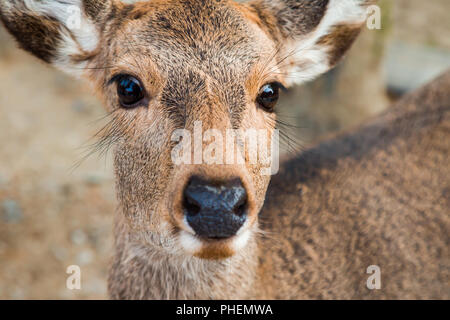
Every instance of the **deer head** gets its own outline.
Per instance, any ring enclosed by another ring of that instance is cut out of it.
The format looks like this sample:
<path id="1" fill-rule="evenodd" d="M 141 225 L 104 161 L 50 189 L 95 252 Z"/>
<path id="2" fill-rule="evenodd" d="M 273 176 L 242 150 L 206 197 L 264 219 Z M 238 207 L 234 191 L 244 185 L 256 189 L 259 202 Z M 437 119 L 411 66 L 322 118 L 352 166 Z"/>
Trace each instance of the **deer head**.
<path id="1" fill-rule="evenodd" d="M 370 1 L 360 0 L 259 0 L 242 3 L 223 0 L 156 0 L 126 4 L 116 0 L 97 1 L 91 0 L 1 0 L 0 5 L 1 20 L 22 48 L 44 61 L 72 75 L 86 79 L 93 84 L 111 115 L 111 123 L 105 130 L 104 143 L 113 143 L 117 191 L 122 217 L 130 236 L 144 245 L 156 247 L 170 254 L 194 256 L 206 259 L 219 259 L 232 256 L 247 246 L 256 236 L 258 215 L 263 203 L 270 176 L 261 174 L 264 164 L 251 161 L 252 156 L 243 143 L 236 145 L 230 162 L 216 156 L 224 150 L 211 149 L 211 143 L 224 138 L 223 149 L 229 130 L 262 130 L 268 133 L 266 143 L 270 144 L 275 127 L 275 107 L 280 89 L 309 80 L 327 71 L 338 62 L 353 42 L 365 20 L 365 10 Z M 191 161 L 178 161 L 173 157 L 177 150 L 184 150 L 183 158 Z M 192 132 L 194 136 L 174 134 L 180 129 Z M 196 140 L 195 131 L 206 133 Z"/>

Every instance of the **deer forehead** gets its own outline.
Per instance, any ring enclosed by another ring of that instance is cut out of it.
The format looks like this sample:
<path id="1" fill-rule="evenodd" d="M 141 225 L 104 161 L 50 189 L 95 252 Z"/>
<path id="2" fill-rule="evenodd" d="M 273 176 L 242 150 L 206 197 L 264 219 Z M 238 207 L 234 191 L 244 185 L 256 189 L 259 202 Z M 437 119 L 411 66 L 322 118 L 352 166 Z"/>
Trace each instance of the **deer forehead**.
<path id="1" fill-rule="evenodd" d="M 271 53 L 275 51 L 275 45 L 264 32 L 246 18 L 244 13 L 236 6 L 227 2 L 202 1 L 173 1 L 175 2 L 139 3 L 127 10 L 121 11 L 119 15 L 111 25 L 109 34 L 105 37 L 109 44 L 105 48 L 108 52 L 108 58 L 118 65 L 126 59 L 124 65 L 129 66 L 138 65 L 138 69 L 150 69 L 154 72 L 160 72 L 173 78 L 181 74 L 188 78 L 200 77 L 207 82 L 226 83 L 235 84 L 233 80 L 239 79 L 240 84 L 255 69 L 257 64 L 267 64 Z"/>

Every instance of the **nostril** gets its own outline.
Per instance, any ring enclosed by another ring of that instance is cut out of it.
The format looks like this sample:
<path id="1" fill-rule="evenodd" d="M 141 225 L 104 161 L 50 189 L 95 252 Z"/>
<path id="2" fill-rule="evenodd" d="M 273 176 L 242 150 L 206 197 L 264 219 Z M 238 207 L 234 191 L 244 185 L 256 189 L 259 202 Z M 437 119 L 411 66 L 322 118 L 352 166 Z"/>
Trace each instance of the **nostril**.
<path id="1" fill-rule="evenodd" d="M 187 215 L 193 217 L 191 216 L 195 216 L 200 212 L 201 208 L 200 205 L 193 199 L 185 195 L 184 198 L 183 202 L 183 206 Z"/>
<path id="2" fill-rule="evenodd" d="M 211 239 L 222 239 L 234 236 L 244 224 L 247 218 L 248 204 L 248 196 L 245 188 L 240 179 L 236 179 L 229 181 L 211 181 L 203 180 L 197 177 L 192 177 L 188 183 L 184 191 L 182 204 L 187 223 L 199 237 Z"/>
<path id="3" fill-rule="evenodd" d="M 235 205 L 233 208 L 233 212 L 238 216 L 243 216 L 245 213 L 246 215 L 247 207 L 247 198 L 246 194 L 243 195 Z"/>

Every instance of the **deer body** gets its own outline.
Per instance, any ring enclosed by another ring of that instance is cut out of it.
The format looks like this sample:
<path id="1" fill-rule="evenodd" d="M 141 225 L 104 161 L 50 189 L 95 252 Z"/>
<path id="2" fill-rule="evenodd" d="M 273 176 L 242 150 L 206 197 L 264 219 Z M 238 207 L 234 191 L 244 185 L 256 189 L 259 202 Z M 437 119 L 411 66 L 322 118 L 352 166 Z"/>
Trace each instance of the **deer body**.
<path id="1" fill-rule="evenodd" d="M 312 79 L 335 66 L 349 48 L 364 24 L 369 0 L 254 0 L 244 4 L 226 0 L 154 0 L 125 4 L 117 0 L 1 0 L 0 19 L 22 48 L 43 61 L 93 83 L 112 120 L 101 132 L 100 147 L 113 146 L 117 196 L 119 204 L 116 216 L 115 237 L 116 250 L 109 277 L 109 295 L 115 299 L 178 299 L 443 297 L 448 295 L 448 173 L 448 76 L 412 101 L 414 95 L 395 111 L 348 135 L 331 140 L 286 163 L 280 175 L 275 177 L 263 208 L 269 183 L 274 161 L 253 162 L 254 150 L 244 142 L 233 145 L 224 162 L 222 140 L 229 142 L 228 132 L 267 132 L 267 140 L 254 139 L 266 147 L 275 141 L 276 107 L 280 89 Z M 365 288 L 366 268 L 373 264 L 381 268 L 385 290 L 372 292 Z M 195 138 L 198 122 L 206 132 L 200 139 Z"/>
<path id="2" fill-rule="evenodd" d="M 448 72 L 431 84 L 404 98 L 399 104 L 360 128 L 326 141 L 283 164 L 281 173 L 273 178 L 260 220 L 268 235 L 262 246 L 270 249 L 270 253 L 264 250 L 262 266 L 273 289 L 270 296 L 275 298 L 344 299 L 448 299 L 450 295 L 449 277 L 450 183 L 450 73 Z M 369 290 L 365 283 L 370 276 L 366 271 L 370 265 L 379 266 L 381 271 L 381 290 Z"/>

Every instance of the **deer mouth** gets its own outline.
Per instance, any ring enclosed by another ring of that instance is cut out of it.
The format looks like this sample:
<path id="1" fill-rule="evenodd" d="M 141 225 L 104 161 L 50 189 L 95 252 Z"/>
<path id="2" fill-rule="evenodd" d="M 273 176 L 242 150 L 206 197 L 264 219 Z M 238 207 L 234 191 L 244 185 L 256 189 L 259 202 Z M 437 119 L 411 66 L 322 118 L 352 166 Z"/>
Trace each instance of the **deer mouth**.
<path id="1" fill-rule="evenodd" d="M 204 238 L 185 230 L 181 230 L 179 238 L 181 245 L 186 252 L 198 258 L 210 260 L 217 260 L 229 258 L 244 248 L 247 244 L 251 235 L 251 231 L 248 227 L 242 230 L 242 231 L 231 237 L 225 238 Z"/>

